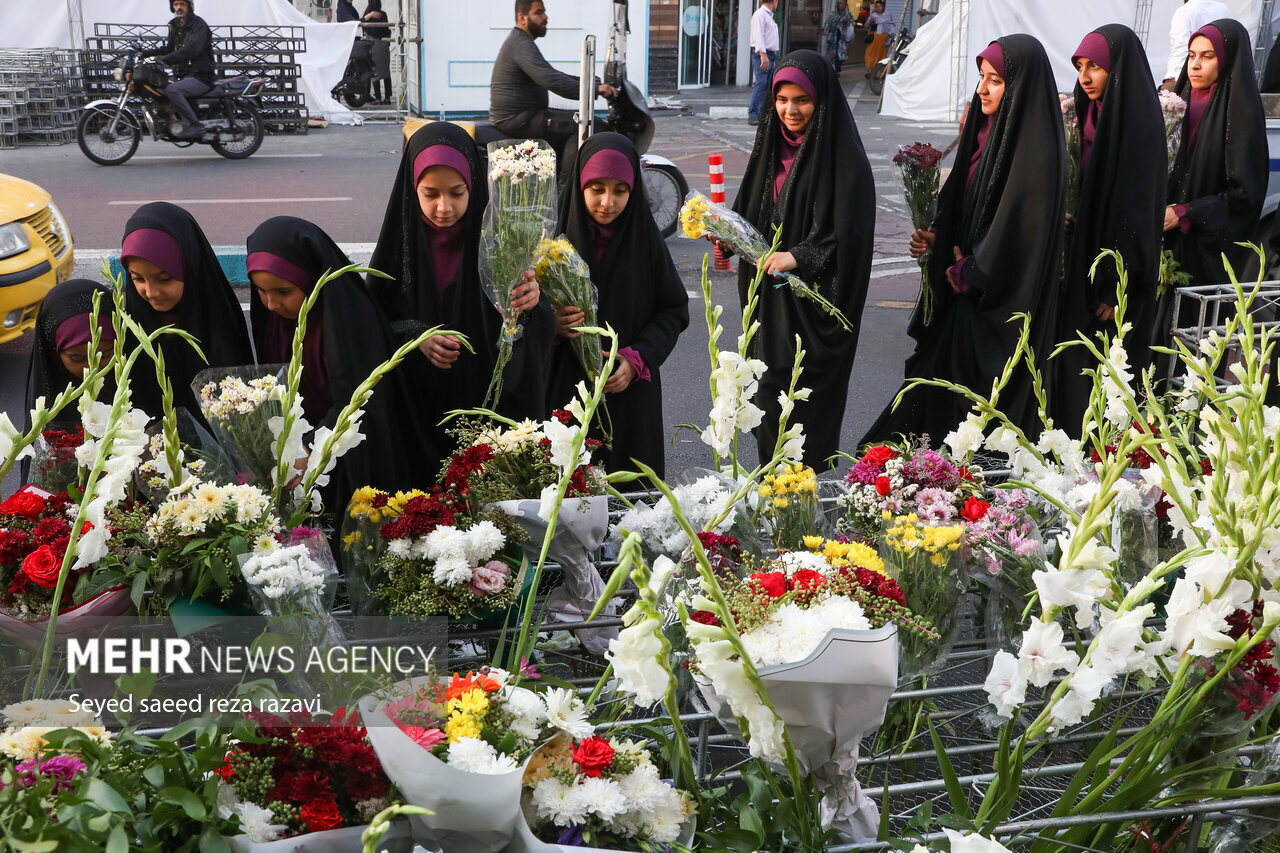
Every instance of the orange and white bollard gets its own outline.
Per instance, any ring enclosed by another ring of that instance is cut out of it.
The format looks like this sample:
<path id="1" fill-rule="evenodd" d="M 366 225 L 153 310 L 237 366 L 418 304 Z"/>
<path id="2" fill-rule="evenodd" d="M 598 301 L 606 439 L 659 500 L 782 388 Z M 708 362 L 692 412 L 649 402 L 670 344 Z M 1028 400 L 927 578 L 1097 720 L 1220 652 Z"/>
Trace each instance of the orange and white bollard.
<path id="1" fill-rule="evenodd" d="M 709 154 L 710 199 L 714 203 L 724 204 L 725 200 L 723 161 L 722 155 L 718 153 Z M 720 271 L 727 271 L 731 270 L 729 259 L 723 256 L 718 244 L 714 250 L 715 270 Z"/>

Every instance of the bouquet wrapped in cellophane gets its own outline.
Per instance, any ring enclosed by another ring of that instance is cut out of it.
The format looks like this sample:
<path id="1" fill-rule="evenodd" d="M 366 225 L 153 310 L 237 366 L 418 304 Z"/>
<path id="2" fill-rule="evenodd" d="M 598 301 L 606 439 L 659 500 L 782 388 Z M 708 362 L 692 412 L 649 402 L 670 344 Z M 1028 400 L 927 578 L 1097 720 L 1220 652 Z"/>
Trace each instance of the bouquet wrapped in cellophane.
<path id="1" fill-rule="evenodd" d="M 696 191 L 691 191 L 686 198 L 679 217 L 686 237 L 697 239 L 709 235 L 726 244 L 735 252 L 757 265 L 770 253 L 770 245 L 757 229 L 737 213 L 709 200 L 706 196 Z M 772 273 L 792 289 L 798 297 L 814 302 L 826 313 L 833 317 L 848 331 L 853 331 L 853 327 L 839 309 L 810 285 L 792 273 Z"/>
<path id="2" fill-rule="evenodd" d="M 1167 158 L 1167 168 L 1171 172 L 1181 143 L 1182 125 L 1187 108 L 1187 103 L 1175 93 L 1161 88 L 1158 94 L 1165 126 Z"/>
<path id="3" fill-rule="evenodd" d="M 591 280 L 589 267 L 564 234 L 552 239 L 543 239 L 535 250 L 533 267 L 540 287 L 555 308 L 576 307 L 584 313 L 583 326 L 597 326 L 598 295 L 597 288 Z M 588 382 L 594 382 L 602 369 L 603 357 L 598 339 L 589 334 L 570 340 L 581 364 Z"/>
<path id="4" fill-rule="evenodd" d="M 940 182 L 940 164 L 943 154 L 928 143 L 918 142 L 911 145 L 900 146 L 892 161 L 899 169 L 899 174 L 913 227 L 919 229 L 927 229 L 932 226 L 936 213 Z M 932 321 L 934 300 L 927 278 L 927 266 L 930 252 L 926 252 L 917 259 L 921 272 L 921 304 L 924 323 L 928 326 Z"/>
<path id="5" fill-rule="evenodd" d="M 201 371 L 192 382 L 203 414 L 219 444 L 231 458 L 239 482 L 265 487 L 270 486 L 276 465 L 273 450 L 275 442 L 269 423 L 271 419 L 281 417 L 281 399 L 284 389 L 279 379 L 279 365 L 262 366 L 216 367 Z"/>
<path id="6" fill-rule="evenodd" d="M 482 222 L 479 272 L 483 289 L 502 317 L 498 357 L 485 405 L 495 404 L 501 392 L 502 374 L 511 357 L 513 345 L 522 332 L 517 312 L 512 307 L 513 291 L 521 282 L 524 273 L 533 267 L 535 250 L 552 226 L 554 215 L 556 160 L 554 151 L 545 141 L 529 139 L 517 142 L 505 139 L 488 145 L 488 178 L 489 200 Z"/>

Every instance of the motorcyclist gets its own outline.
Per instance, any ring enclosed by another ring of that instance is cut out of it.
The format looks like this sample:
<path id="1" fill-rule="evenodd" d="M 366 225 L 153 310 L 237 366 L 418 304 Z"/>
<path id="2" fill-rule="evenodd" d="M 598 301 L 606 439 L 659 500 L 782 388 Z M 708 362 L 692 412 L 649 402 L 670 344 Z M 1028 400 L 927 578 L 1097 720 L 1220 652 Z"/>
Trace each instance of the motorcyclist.
<path id="1" fill-rule="evenodd" d="M 579 79 L 559 71 L 548 63 L 535 43 L 536 39 L 546 35 L 548 18 L 543 0 L 517 0 L 515 26 L 498 53 L 491 76 L 490 122 L 512 138 L 545 138 L 559 154 L 567 151 L 568 143 L 578 135 L 573 111 L 549 108 L 548 89 L 567 99 L 578 99 Z M 596 86 L 596 93 L 609 99 L 616 95 L 616 89 L 607 83 Z"/>
<path id="2" fill-rule="evenodd" d="M 195 139 L 200 137 L 202 128 L 188 99 L 207 94 L 215 84 L 215 67 L 211 31 L 205 20 L 194 14 L 194 0 L 170 0 L 169 6 L 175 17 L 170 21 L 166 43 L 161 47 L 144 50 L 141 57 L 158 56 L 161 63 L 173 66 L 175 79 L 166 86 L 165 92 L 182 123 L 182 128 L 175 136 L 180 139 Z"/>

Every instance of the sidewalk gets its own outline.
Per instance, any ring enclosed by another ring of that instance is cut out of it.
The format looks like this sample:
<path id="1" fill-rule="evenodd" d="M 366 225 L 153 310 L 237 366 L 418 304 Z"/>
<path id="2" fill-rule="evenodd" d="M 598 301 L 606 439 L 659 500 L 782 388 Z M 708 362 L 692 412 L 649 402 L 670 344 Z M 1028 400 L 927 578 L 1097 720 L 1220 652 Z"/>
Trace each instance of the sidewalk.
<path id="1" fill-rule="evenodd" d="M 656 118 L 675 113 L 690 114 L 713 119 L 746 119 L 752 90 L 751 85 L 743 86 L 712 86 L 696 89 L 684 89 L 675 94 L 650 96 L 649 108 Z M 864 66 L 860 63 L 846 63 L 840 75 L 841 84 L 846 94 L 850 109 L 854 110 L 862 102 L 876 106 L 879 97 L 868 90 Z"/>

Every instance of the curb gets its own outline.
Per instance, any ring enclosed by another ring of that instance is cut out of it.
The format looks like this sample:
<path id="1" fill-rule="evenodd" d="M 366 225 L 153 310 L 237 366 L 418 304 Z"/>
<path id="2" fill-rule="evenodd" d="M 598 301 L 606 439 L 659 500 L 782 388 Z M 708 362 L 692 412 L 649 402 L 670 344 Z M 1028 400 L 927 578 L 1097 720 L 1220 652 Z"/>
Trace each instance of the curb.
<path id="1" fill-rule="evenodd" d="M 97 278 L 105 261 L 113 277 L 123 276 L 124 272 L 120 262 L 118 249 L 90 250 L 75 249 L 76 277 Z M 246 269 L 247 255 L 243 246 L 213 246 L 214 251 L 229 282 L 236 286 L 248 286 L 249 278 Z M 375 243 L 347 243 L 338 245 L 353 263 L 367 264 L 372 254 Z"/>

